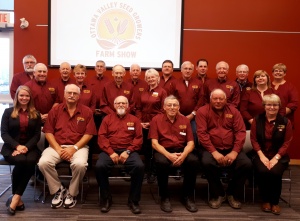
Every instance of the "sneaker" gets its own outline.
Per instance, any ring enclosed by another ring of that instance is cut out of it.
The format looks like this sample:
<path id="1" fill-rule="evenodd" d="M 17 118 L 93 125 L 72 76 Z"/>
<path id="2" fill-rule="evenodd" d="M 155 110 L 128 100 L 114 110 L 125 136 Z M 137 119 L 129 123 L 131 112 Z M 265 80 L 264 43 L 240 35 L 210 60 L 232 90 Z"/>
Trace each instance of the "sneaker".
<path id="1" fill-rule="evenodd" d="M 64 208 L 68 209 L 72 208 L 76 205 L 77 201 L 76 196 L 69 195 L 71 194 L 68 192 L 64 202 Z"/>
<path id="2" fill-rule="evenodd" d="M 58 208 L 62 206 L 65 196 L 66 190 L 62 185 L 59 190 L 55 193 L 54 198 L 52 200 L 51 207 L 54 208 Z"/>

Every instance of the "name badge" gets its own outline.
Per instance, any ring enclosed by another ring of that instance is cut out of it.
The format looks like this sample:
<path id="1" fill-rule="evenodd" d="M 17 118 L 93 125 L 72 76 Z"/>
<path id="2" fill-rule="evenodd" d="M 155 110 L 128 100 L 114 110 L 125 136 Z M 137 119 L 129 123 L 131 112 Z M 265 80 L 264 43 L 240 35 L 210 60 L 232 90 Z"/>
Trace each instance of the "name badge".
<path id="1" fill-rule="evenodd" d="M 135 128 L 133 127 L 128 127 L 128 130 L 135 130 Z"/>
<path id="2" fill-rule="evenodd" d="M 153 92 L 152 95 L 154 97 L 158 97 L 158 92 Z"/>
<path id="3" fill-rule="evenodd" d="M 186 136 L 186 133 L 184 132 L 180 132 L 180 135 Z"/>

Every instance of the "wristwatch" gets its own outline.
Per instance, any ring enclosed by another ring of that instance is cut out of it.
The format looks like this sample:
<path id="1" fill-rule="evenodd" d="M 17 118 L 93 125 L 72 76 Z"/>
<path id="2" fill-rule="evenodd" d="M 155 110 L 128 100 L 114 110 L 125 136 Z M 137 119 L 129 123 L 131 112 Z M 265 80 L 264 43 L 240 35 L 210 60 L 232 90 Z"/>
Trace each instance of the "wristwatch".
<path id="1" fill-rule="evenodd" d="M 196 112 L 194 111 L 191 113 L 195 116 L 196 116 Z"/>
<path id="2" fill-rule="evenodd" d="M 77 147 L 79 146 L 74 145 L 73 146 L 76 150 L 77 152 L 79 148 Z"/>
<path id="3" fill-rule="evenodd" d="M 126 150 L 126 152 L 129 156 L 131 153 L 131 151 L 130 150 Z"/>

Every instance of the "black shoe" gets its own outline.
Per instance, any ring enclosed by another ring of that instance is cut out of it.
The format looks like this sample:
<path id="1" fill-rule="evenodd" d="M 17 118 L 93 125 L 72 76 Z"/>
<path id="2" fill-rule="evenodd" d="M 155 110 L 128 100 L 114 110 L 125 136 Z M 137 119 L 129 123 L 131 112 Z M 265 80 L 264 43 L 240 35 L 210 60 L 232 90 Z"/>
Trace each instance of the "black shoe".
<path id="1" fill-rule="evenodd" d="M 6 202 L 7 210 L 8 214 L 11 215 L 15 215 L 15 210 L 10 207 L 10 205 L 12 201 L 13 195 L 11 195 Z"/>
<path id="2" fill-rule="evenodd" d="M 135 203 L 131 201 L 132 202 L 128 202 L 128 206 L 129 206 L 132 213 L 135 214 L 140 214 L 141 212 L 140 208 L 138 203 Z"/>
<path id="3" fill-rule="evenodd" d="M 112 203 L 112 198 L 110 197 L 106 199 L 103 201 L 103 207 L 101 208 L 101 212 L 104 213 L 106 213 L 110 211 Z"/>
<path id="4" fill-rule="evenodd" d="M 25 206 L 23 202 L 23 204 L 19 206 L 16 206 L 16 210 L 19 211 L 24 211 L 25 210 Z"/>
<path id="5" fill-rule="evenodd" d="M 155 183 L 156 179 L 156 176 L 155 175 L 151 173 L 152 174 L 148 174 L 147 177 L 147 182 L 148 184 L 152 184 Z"/>
<path id="6" fill-rule="evenodd" d="M 182 202 L 186 209 L 190 212 L 196 212 L 198 211 L 198 207 L 197 209 L 195 202 L 191 200 L 187 197 L 186 197 L 182 199 Z"/>
<path id="7" fill-rule="evenodd" d="M 162 211 L 169 213 L 173 211 L 172 210 L 171 204 L 169 198 L 162 198 L 161 201 L 160 207 Z"/>

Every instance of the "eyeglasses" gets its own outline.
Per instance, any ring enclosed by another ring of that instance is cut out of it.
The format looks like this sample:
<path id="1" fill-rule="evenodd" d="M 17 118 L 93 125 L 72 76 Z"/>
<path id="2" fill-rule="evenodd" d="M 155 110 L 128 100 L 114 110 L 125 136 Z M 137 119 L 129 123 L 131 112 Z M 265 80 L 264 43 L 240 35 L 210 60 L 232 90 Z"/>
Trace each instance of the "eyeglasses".
<path id="1" fill-rule="evenodd" d="M 117 102 L 113 104 L 120 105 L 126 105 L 128 103 L 126 102 Z"/>
<path id="2" fill-rule="evenodd" d="M 24 62 L 24 64 L 35 64 L 37 62 L 31 61 L 28 61 Z"/>
<path id="3" fill-rule="evenodd" d="M 279 104 L 265 104 L 266 107 L 279 107 Z"/>
<path id="4" fill-rule="evenodd" d="M 42 73 L 47 73 L 47 71 L 45 70 L 38 70 L 35 72 Z"/>
<path id="5" fill-rule="evenodd" d="M 178 105 L 180 104 L 167 104 L 166 106 L 169 108 L 176 107 L 180 106 Z"/>
<path id="6" fill-rule="evenodd" d="M 66 91 L 67 94 L 70 95 L 76 96 L 80 94 L 76 92 L 74 92 Z"/>

